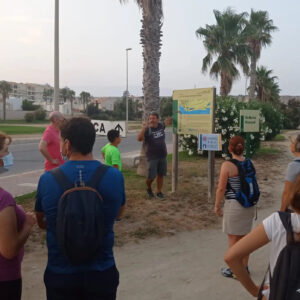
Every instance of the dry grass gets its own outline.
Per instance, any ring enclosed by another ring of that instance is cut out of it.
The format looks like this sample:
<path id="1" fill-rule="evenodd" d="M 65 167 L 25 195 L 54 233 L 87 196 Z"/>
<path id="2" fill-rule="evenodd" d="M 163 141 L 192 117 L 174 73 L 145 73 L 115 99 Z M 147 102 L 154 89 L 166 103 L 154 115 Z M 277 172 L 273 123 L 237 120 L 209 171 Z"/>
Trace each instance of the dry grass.
<path id="1" fill-rule="evenodd" d="M 121 221 L 115 223 L 116 245 L 120 246 L 130 242 L 135 242 L 153 236 L 162 237 L 160 236 L 172 235 L 178 232 L 195 230 L 214 226 L 220 223 L 220 219 L 215 216 L 213 212 L 214 203 L 209 203 L 207 199 L 207 158 L 185 158 L 183 155 L 179 164 L 179 185 L 176 195 L 166 191 L 171 191 L 171 165 L 169 162 L 168 175 L 164 183 L 165 199 L 155 198 L 150 200 L 146 193 L 145 178 L 138 176 L 135 169 L 128 169 L 124 170 L 124 174 L 127 198 L 127 203 L 125 212 Z M 286 165 L 287 161 L 283 161 L 279 151 L 275 153 L 264 156 L 259 155 L 254 158 L 254 162 L 256 166 L 259 183 L 262 191 L 263 205 L 267 205 L 273 200 L 268 197 L 271 192 L 272 182 L 275 181 L 276 175 L 283 164 Z M 37 228 L 30 239 L 33 242 L 44 241 L 46 235 Z M 26 201 L 22 198 L 22 204 L 28 210 L 32 210 L 34 201 L 32 198 Z M 222 159 L 216 159 L 216 178 L 218 178 Z M 279 150 L 283 150 L 284 146 L 275 142 L 276 146 Z"/>

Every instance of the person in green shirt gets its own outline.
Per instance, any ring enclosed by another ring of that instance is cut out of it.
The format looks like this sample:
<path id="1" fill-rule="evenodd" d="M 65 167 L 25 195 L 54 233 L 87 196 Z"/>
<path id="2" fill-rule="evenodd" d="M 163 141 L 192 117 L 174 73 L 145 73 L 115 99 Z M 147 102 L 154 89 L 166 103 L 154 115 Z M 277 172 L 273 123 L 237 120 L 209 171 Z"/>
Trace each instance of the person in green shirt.
<path id="1" fill-rule="evenodd" d="M 121 171 L 122 169 L 122 165 L 120 152 L 118 148 L 119 143 L 120 145 L 121 139 L 120 134 L 118 130 L 113 129 L 109 131 L 108 130 L 107 136 L 109 143 L 106 144 L 101 150 L 106 165 L 111 166 Z"/>

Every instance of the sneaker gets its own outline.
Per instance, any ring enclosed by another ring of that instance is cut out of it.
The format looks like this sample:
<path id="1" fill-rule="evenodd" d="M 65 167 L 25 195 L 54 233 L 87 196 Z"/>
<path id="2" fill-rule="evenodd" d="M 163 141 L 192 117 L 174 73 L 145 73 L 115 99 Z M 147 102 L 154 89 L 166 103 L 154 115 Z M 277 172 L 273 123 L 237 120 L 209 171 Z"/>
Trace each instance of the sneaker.
<path id="1" fill-rule="evenodd" d="M 162 192 L 158 192 L 156 195 L 157 197 L 163 199 L 164 198 L 164 194 Z"/>
<path id="2" fill-rule="evenodd" d="M 154 198 L 155 196 L 152 190 L 153 189 L 147 189 L 147 193 L 149 197 L 150 198 Z"/>
<path id="3" fill-rule="evenodd" d="M 221 269 L 221 273 L 224 277 L 233 278 L 235 279 L 236 277 L 233 272 L 232 272 L 230 268 L 227 268 L 225 267 Z"/>

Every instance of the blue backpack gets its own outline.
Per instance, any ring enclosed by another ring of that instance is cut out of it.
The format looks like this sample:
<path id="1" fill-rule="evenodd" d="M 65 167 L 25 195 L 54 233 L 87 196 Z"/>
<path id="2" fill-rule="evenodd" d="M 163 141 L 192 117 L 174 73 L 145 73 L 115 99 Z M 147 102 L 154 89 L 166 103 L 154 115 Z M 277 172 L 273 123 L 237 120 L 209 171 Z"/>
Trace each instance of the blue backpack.
<path id="1" fill-rule="evenodd" d="M 259 187 L 257 181 L 256 175 L 256 171 L 250 159 L 246 158 L 243 162 L 233 159 L 229 161 L 234 164 L 238 169 L 240 180 L 240 191 L 235 191 L 232 187 L 228 181 L 228 188 L 232 190 L 235 194 L 236 200 L 244 207 L 248 208 L 256 205 L 259 199 L 260 195 Z"/>
<path id="2" fill-rule="evenodd" d="M 56 235 L 58 246 L 64 255 L 72 265 L 82 264 L 91 262 L 96 259 L 100 255 L 104 239 L 104 217 L 103 200 L 98 190 L 99 183 L 109 167 L 101 164 L 96 170 L 91 179 L 86 185 L 78 186 L 70 181 L 59 167 L 52 170 L 50 172 L 62 189 L 63 193 L 58 202 L 56 225 Z"/>

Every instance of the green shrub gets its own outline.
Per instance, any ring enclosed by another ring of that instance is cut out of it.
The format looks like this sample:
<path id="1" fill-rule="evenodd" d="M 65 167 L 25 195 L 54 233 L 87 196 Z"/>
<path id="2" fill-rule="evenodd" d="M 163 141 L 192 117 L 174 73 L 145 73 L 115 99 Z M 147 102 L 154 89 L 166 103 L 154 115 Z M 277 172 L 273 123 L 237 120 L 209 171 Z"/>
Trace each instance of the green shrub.
<path id="1" fill-rule="evenodd" d="M 37 120 L 41 121 L 45 120 L 47 114 L 45 110 L 41 108 L 40 108 L 34 111 L 34 118 Z"/>
<path id="2" fill-rule="evenodd" d="M 35 118 L 34 113 L 26 113 L 24 117 L 25 121 L 29 123 L 33 122 Z"/>
<path id="3" fill-rule="evenodd" d="M 229 157 L 228 147 L 230 138 L 236 135 L 242 135 L 246 140 L 246 133 L 241 133 L 239 123 L 240 109 L 253 109 L 260 110 L 260 132 L 256 133 L 250 133 L 250 155 L 252 156 L 260 146 L 260 140 L 271 139 L 277 135 L 282 127 L 282 120 L 283 122 L 282 114 L 275 109 L 270 103 L 263 103 L 255 101 L 252 101 L 248 103 L 240 102 L 235 98 L 231 97 L 223 98 L 217 97 L 216 103 L 215 120 L 215 132 L 222 135 L 222 157 Z M 188 135 L 179 135 L 179 143 L 182 150 L 187 150 L 189 155 L 202 154 L 204 152 L 198 152 L 198 139 L 196 136 Z"/>
<path id="4" fill-rule="evenodd" d="M 34 101 L 32 101 L 25 99 L 24 101 L 23 99 L 22 105 L 22 107 L 21 105 L 23 111 L 33 111 L 40 108 L 40 106 L 38 105 L 34 105 L 34 103 L 33 105 Z"/>
<path id="5" fill-rule="evenodd" d="M 281 104 L 281 109 L 283 116 L 283 127 L 286 129 L 297 129 L 300 124 L 300 101 L 295 99 L 290 99 L 292 100 L 289 100 L 288 104 Z"/>

